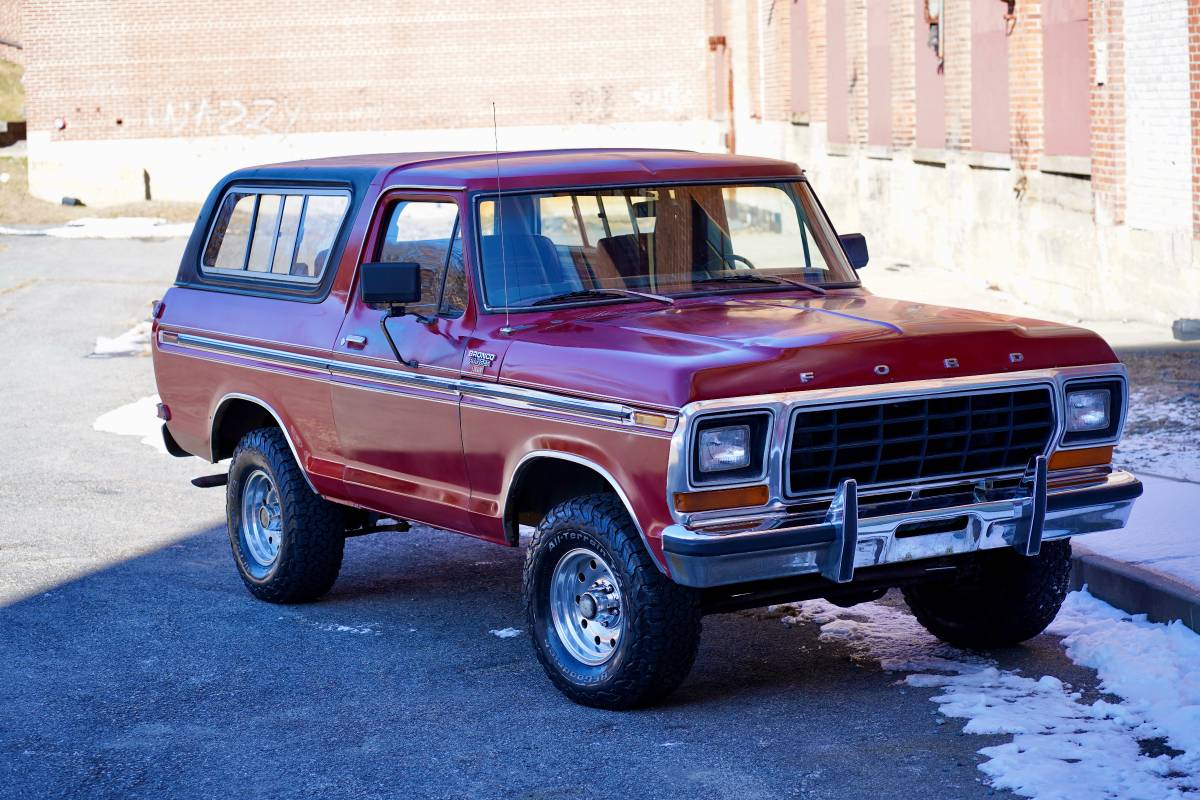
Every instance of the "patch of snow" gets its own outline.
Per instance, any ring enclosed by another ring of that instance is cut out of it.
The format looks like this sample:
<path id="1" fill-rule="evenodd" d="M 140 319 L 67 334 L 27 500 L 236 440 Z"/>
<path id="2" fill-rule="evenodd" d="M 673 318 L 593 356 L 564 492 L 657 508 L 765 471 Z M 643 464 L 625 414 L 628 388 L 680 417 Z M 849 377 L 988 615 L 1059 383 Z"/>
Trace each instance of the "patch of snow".
<path id="1" fill-rule="evenodd" d="M 856 660 L 877 661 L 885 670 L 909 672 L 903 685 L 941 690 L 932 699 L 945 717 L 965 719 L 964 733 L 1012 735 L 1011 742 L 979 750 L 988 760 L 979 765 L 993 786 L 1042 800 L 1175 800 L 1200 789 L 1200 637 L 1179 623 L 1159 625 L 1122 613 L 1085 593 L 1072 593 L 1051 632 L 1065 636 L 1063 643 L 1073 661 L 1097 669 L 1103 690 L 1122 700 L 1085 702 L 1081 694 L 1051 675 L 1034 678 L 999 668 L 995 661 L 942 644 L 903 610 L 871 602 L 847 610 L 819 600 L 775 608 L 785 622 L 819 624 L 821 640 L 841 642 Z M 1145 754 L 1142 742 L 1164 738 L 1172 753 Z"/>
<path id="2" fill-rule="evenodd" d="M 161 433 L 161 421 L 157 417 L 158 395 L 152 395 L 123 406 L 102 415 L 96 419 L 93 425 L 94 430 L 121 435 L 135 436 L 140 437 L 141 442 L 162 453 L 166 453 Z"/>
<path id="3" fill-rule="evenodd" d="M 510 628 L 496 629 L 489 630 L 489 633 L 499 638 L 510 638 L 518 636 L 522 633 L 520 629 L 508 627 Z"/>
<path id="4" fill-rule="evenodd" d="M 1175 481 L 1141 474 L 1145 494 L 1135 502 L 1127 528 L 1093 534 L 1073 539 L 1075 550 L 1095 553 L 1129 563 L 1186 583 L 1200 593 L 1200 520 L 1196 519 L 1200 506 L 1200 484 Z"/>
<path id="5" fill-rule="evenodd" d="M 97 337 L 94 349 L 90 356 L 95 357 L 112 357 L 150 354 L 151 321 L 142 321 L 118 336 L 111 338 L 102 336 Z"/>
<path id="6" fill-rule="evenodd" d="M 1137 473 L 1152 473 L 1200 483 L 1200 393 L 1190 392 L 1171 394 L 1135 388 L 1130 394 L 1130 401 L 1123 438 L 1114 453 L 1114 461 L 1117 466 Z"/>
<path id="7" fill-rule="evenodd" d="M 70 221 L 61 226 L 46 228 L 17 228 L 0 226 L 0 234 L 9 235 L 42 235 L 63 238 L 97 238 L 108 239 L 163 238 L 186 236 L 190 235 L 194 226 L 190 223 L 168 223 L 165 219 L 153 217 L 128 217 L 98 218 L 86 217 Z"/>
<path id="8" fill-rule="evenodd" d="M 352 626 L 335 623 L 317 622 L 311 624 L 319 630 L 328 632 L 347 633 L 362 635 L 370 635 L 377 636 L 382 635 L 382 631 L 369 626 Z"/>

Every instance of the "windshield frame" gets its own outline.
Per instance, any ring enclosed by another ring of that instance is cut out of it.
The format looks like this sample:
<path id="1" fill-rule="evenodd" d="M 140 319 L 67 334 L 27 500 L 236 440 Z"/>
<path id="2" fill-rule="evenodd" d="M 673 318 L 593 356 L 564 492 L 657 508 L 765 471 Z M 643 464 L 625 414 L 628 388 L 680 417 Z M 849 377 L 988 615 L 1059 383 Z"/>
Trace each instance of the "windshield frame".
<path id="1" fill-rule="evenodd" d="M 808 217 L 813 238 L 825 237 L 841 266 L 856 280 L 818 284 L 826 290 L 860 288 L 862 284 L 857 272 L 849 262 L 837 238 L 837 233 L 825 209 L 805 175 L 790 175 L 773 178 L 698 180 L 676 180 L 554 186 L 548 186 L 510 191 L 481 190 L 469 193 L 468 202 L 471 230 L 473 286 L 480 314 L 523 314 L 581 307 L 591 307 L 635 302 L 642 303 L 651 301 L 636 297 L 592 298 L 533 306 L 488 305 L 483 273 L 482 226 L 480 222 L 481 204 L 486 201 L 495 201 L 501 197 L 577 192 L 584 193 L 629 189 L 646 189 L 704 185 L 737 187 L 793 185 L 801 185 L 805 190 L 796 194 Z M 743 285 L 721 284 L 719 289 L 690 291 L 667 295 L 673 298 L 713 297 L 725 295 L 805 290 L 786 284 L 747 282 Z"/>

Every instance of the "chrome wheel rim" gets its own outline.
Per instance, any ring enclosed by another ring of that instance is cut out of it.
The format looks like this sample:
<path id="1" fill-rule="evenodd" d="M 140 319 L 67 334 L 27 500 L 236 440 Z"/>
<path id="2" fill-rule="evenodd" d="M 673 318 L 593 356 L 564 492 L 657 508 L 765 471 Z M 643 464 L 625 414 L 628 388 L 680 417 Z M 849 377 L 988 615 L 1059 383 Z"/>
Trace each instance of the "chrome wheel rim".
<path id="1" fill-rule="evenodd" d="M 597 553 L 585 548 L 576 548 L 562 556 L 554 568 L 550 583 L 550 608 L 552 620 L 558 638 L 570 655 L 583 664 L 596 667 L 610 660 L 618 648 L 624 626 L 622 599 L 615 576 L 609 566 Z"/>
<path id="2" fill-rule="evenodd" d="M 257 468 L 252 471 L 243 484 L 241 504 L 241 537 L 246 552 L 257 566 L 267 570 L 277 560 L 282 534 L 282 515 L 278 491 L 271 476 L 263 469 Z"/>

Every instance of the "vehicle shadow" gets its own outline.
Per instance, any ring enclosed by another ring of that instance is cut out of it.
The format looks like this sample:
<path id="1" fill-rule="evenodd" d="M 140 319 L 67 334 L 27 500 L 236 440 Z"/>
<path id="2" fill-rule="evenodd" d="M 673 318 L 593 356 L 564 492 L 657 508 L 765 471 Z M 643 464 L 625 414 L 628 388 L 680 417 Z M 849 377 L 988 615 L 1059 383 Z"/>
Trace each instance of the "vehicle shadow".
<path id="1" fill-rule="evenodd" d="M 585 796 L 598 792 L 640 795 L 646 773 L 689 786 L 692 797 L 775 796 L 795 788 L 798 763 L 827 758 L 830 747 L 882 748 L 889 758 L 922 765 L 939 750 L 956 749 L 949 763 L 966 763 L 959 796 L 976 796 L 971 744 L 938 734 L 927 700 L 896 692 L 893 677 L 852 663 L 835 647 L 821 645 L 812 626 L 791 627 L 746 613 L 708 617 L 697 666 L 679 692 L 658 708 L 622 714 L 577 707 L 557 693 L 543 674 L 526 637 L 520 597 L 521 551 L 423 529 L 349 540 L 342 576 L 327 597 L 315 603 L 282 607 L 253 600 L 234 571 L 224 528 L 215 527 L 0 609 L 0 783 L 22 797 L 82 793 L 118 796 L 295 796 L 299 780 L 313 796 Z M 882 789 L 875 759 L 858 759 L 838 773 L 836 797 L 877 796 Z M 582 775 L 574 770 L 583 759 L 597 768 Z M 881 729 L 876 713 L 887 707 L 889 724 Z M 508 627 L 522 630 L 521 636 L 494 636 Z M 899 738 L 884 735 L 898 726 L 907 732 Z M 718 772 L 696 764 L 725 764 Z"/>

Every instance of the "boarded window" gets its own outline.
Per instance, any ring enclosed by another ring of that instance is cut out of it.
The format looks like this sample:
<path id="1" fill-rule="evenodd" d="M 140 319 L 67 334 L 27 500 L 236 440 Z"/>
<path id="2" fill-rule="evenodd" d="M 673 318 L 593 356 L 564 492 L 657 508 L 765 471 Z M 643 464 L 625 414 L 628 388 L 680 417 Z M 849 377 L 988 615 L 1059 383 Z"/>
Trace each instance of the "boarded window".
<path id="1" fill-rule="evenodd" d="M 1060 0 L 1043 6 L 1045 105 L 1045 151 L 1047 155 L 1088 157 L 1090 153 L 1089 101 L 1090 95 L 1088 33 L 1088 0 Z"/>
<path id="2" fill-rule="evenodd" d="M 1006 7 L 993 0 L 972 0 L 971 9 L 972 43 L 971 48 L 971 127 L 972 149 L 979 151 L 1006 153 L 1010 152 L 1009 126 L 1008 46 L 1007 23 L 1005 16 Z"/>
<path id="3" fill-rule="evenodd" d="M 808 19 L 807 0 L 792 0 L 790 23 L 791 61 L 791 108 L 794 121 L 805 122 L 809 121 L 809 91 L 808 80 L 809 76 Z"/>

